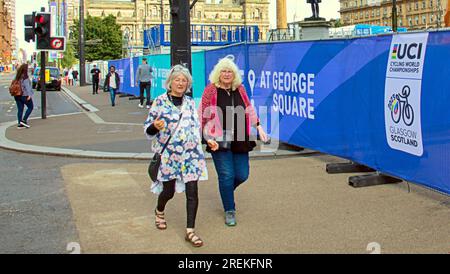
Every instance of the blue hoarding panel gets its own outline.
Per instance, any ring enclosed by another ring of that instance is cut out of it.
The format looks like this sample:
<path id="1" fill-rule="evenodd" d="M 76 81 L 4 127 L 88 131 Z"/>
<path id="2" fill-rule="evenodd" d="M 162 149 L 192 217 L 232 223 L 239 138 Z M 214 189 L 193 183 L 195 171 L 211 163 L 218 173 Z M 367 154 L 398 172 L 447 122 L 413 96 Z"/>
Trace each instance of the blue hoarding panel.
<path id="1" fill-rule="evenodd" d="M 257 110 L 263 107 L 270 109 L 269 115 L 278 115 L 278 127 L 270 125 L 268 130 L 273 137 L 285 142 L 309 148 L 345 158 L 370 166 L 382 172 L 424 185 L 446 193 L 450 193 L 450 116 L 449 97 L 450 83 L 447 79 L 450 74 L 450 67 L 444 62 L 450 58 L 450 34 L 445 32 L 425 34 L 405 34 L 394 36 L 402 42 L 393 41 L 393 36 L 385 36 L 351 39 L 305 42 L 242 45 L 205 52 L 206 74 L 210 72 L 219 59 L 232 54 L 243 73 L 244 84 Z M 411 88 L 411 95 L 401 97 L 401 87 Z M 408 71 L 420 72 L 415 80 L 408 76 Z M 389 92 L 393 92 L 399 100 L 385 99 Z M 393 118 L 394 112 L 404 116 L 400 122 Z M 414 119 L 414 124 L 409 125 L 408 118 Z M 424 151 L 415 153 L 421 145 Z M 389 76 L 392 71 L 397 73 L 395 77 Z M 397 76 L 401 72 L 405 72 L 405 77 Z M 389 64 L 393 66 L 394 70 L 387 69 Z"/>
<path id="2" fill-rule="evenodd" d="M 446 60 L 450 60 L 450 32 L 424 32 L 349 39 L 259 44 L 243 44 L 204 52 L 193 55 L 194 97 L 198 99 L 201 95 L 210 73 L 219 59 L 228 56 L 234 59 L 241 71 L 246 89 L 254 106 L 266 125 L 271 136 L 285 142 L 345 158 L 374 168 L 379 171 L 450 194 L 450 94 L 449 67 Z M 150 63 L 157 68 L 156 82 L 153 87 L 156 94 L 163 92 L 162 85 L 169 67 L 169 54 L 150 57 Z M 119 72 L 123 78 L 123 90 L 137 91 L 127 83 L 131 80 L 130 59 L 110 61 L 120 68 Z M 134 72 L 138 64 L 133 60 Z"/>

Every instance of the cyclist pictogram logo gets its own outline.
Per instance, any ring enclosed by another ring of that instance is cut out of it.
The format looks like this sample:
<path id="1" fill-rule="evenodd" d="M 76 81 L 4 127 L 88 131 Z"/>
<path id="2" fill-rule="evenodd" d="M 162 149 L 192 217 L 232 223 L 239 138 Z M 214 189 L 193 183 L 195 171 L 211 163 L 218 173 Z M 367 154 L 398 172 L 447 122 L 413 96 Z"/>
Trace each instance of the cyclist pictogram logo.
<path id="1" fill-rule="evenodd" d="M 388 104 L 391 114 L 392 121 L 397 124 L 402 120 L 407 126 L 411 126 L 414 121 L 414 112 L 413 107 L 409 104 L 408 100 L 411 90 L 409 86 L 405 85 L 400 93 L 394 93 L 391 97 Z"/>

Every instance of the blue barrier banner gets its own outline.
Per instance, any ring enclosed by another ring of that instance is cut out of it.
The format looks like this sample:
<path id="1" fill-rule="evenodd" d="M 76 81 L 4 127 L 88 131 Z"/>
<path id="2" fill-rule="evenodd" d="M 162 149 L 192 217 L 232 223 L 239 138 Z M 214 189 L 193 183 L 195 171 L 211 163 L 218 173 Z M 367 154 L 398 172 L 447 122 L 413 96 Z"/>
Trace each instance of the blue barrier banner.
<path id="1" fill-rule="evenodd" d="M 233 54 L 237 64 L 243 71 L 244 84 L 257 112 L 264 108 L 269 110 L 267 122 L 271 136 L 285 142 L 342 157 L 374 168 L 379 171 L 450 194 L 450 94 L 449 67 L 445 60 L 450 60 L 450 32 L 430 32 L 353 39 L 242 45 L 205 52 L 206 77 L 220 58 Z M 279 117 L 274 124 L 270 116 Z"/>
<path id="2" fill-rule="evenodd" d="M 130 72 L 130 59 L 121 59 L 119 60 L 112 60 L 108 62 L 108 68 L 112 66 L 114 66 L 116 70 L 120 77 L 120 83 L 119 92 L 128 93 L 125 91 L 130 90 L 130 76 L 129 78 Z M 105 76 L 105 78 L 109 71 L 109 70 L 104 72 Z"/>
<path id="3" fill-rule="evenodd" d="M 203 50 L 202 52 L 198 52 L 192 53 L 192 65 L 193 87 L 193 97 L 197 103 L 200 100 L 203 93 L 203 91 L 206 85 L 205 63 L 205 53 Z"/>
<path id="4" fill-rule="evenodd" d="M 135 57 L 131 59 L 125 59 L 109 61 L 108 65 L 114 65 L 121 78 L 120 92 L 132 95 L 139 96 L 140 93 L 139 88 L 139 84 L 135 84 L 136 77 L 136 73 L 140 64 L 142 64 L 142 59 L 146 58 L 149 65 L 153 71 L 153 76 L 151 92 L 151 98 L 153 99 L 166 91 L 164 84 L 167 78 L 168 73 L 170 69 L 170 54 L 160 54 L 158 55 L 151 55 Z M 196 52 L 192 54 L 192 64 L 193 86 L 193 96 L 196 101 L 200 100 L 206 82 L 205 77 L 205 53 L 203 52 Z"/>

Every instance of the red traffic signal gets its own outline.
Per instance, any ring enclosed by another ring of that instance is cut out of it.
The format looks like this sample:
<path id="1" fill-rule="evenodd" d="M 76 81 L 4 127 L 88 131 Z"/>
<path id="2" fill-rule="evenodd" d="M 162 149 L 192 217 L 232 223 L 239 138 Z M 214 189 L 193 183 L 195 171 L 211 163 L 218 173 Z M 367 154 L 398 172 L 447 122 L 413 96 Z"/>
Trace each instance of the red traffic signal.
<path id="1" fill-rule="evenodd" d="M 37 40 L 36 49 L 39 50 L 46 50 L 50 49 L 50 38 L 51 30 L 50 32 L 51 22 L 51 14 L 42 12 L 41 13 L 37 13 L 35 17 L 35 32 L 37 36 Z"/>
<path id="2" fill-rule="evenodd" d="M 44 24 L 46 21 L 45 15 L 44 17 L 42 14 L 39 14 L 39 15 L 35 17 L 35 22 L 40 24 Z"/>

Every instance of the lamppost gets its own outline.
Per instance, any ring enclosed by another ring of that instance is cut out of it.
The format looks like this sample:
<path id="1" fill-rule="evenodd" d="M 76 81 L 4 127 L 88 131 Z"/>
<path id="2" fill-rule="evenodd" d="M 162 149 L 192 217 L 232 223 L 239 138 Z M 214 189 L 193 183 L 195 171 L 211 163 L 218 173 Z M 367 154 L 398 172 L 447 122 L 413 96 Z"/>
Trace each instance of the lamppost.
<path id="1" fill-rule="evenodd" d="M 437 7 L 437 19 L 436 17 L 437 25 L 437 26 L 438 31 L 441 26 L 442 12 L 442 7 L 441 2 L 442 1 L 438 0 Z"/>
<path id="2" fill-rule="evenodd" d="M 397 32 L 397 13 L 396 0 L 393 0 L 392 13 L 392 30 L 393 32 Z"/>
<path id="3" fill-rule="evenodd" d="M 86 85 L 85 64 L 85 58 L 84 45 L 85 41 L 84 26 L 84 0 L 80 0 L 79 5 L 79 17 L 80 15 L 79 22 L 79 51 L 80 71 L 80 86 L 84 86 Z"/>

